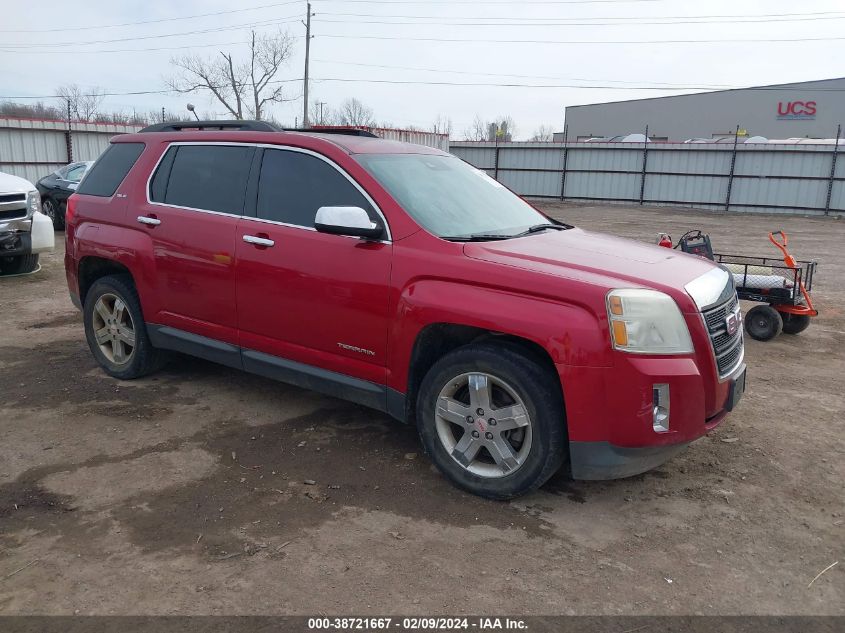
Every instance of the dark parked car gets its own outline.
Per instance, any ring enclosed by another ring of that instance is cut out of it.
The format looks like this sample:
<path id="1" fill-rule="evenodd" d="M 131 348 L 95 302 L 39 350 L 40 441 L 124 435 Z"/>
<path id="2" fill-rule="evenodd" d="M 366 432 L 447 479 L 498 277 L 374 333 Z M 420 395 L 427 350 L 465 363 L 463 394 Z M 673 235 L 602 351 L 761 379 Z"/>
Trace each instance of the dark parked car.
<path id="1" fill-rule="evenodd" d="M 73 162 L 39 180 L 35 185 L 41 195 L 42 205 L 42 212 L 51 219 L 56 230 L 64 229 L 67 198 L 74 192 L 88 168 L 92 165 L 93 161 Z"/>

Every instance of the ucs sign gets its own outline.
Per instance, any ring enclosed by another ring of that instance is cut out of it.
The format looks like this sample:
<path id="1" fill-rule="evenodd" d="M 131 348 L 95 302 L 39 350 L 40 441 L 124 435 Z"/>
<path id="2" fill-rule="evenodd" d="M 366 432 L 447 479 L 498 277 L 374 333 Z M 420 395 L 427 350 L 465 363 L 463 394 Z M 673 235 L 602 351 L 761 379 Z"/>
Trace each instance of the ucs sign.
<path id="1" fill-rule="evenodd" d="M 778 115 L 777 119 L 794 120 L 808 120 L 815 119 L 817 109 L 817 105 L 816 101 L 792 101 L 790 102 L 779 102 L 777 110 Z"/>

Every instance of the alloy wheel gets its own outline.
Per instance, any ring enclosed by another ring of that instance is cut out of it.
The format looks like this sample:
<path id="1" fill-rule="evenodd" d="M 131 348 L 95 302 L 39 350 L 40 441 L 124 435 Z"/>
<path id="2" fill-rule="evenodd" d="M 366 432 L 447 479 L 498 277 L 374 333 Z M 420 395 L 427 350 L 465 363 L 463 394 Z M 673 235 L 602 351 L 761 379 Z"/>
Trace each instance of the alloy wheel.
<path id="1" fill-rule="evenodd" d="M 92 322 L 95 339 L 101 351 L 108 361 L 117 365 L 123 365 L 131 361 L 136 345 L 136 333 L 130 312 L 125 302 L 115 294 L 105 293 L 98 298 L 95 304 Z"/>
<path id="2" fill-rule="evenodd" d="M 54 203 L 49 199 L 44 199 L 42 206 L 42 210 L 45 215 L 55 222 L 56 218 L 56 209 Z"/>
<path id="3" fill-rule="evenodd" d="M 512 474 L 523 465 L 531 449 L 532 426 L 527 407 L 514 389 L 502 380 L 488 373 L 473 372 L 459 375 L 447 383 L 439 393 L 435 411 L 437 435 L 447 453 L 466 470 L 481 477 L 498 478 Z"/>

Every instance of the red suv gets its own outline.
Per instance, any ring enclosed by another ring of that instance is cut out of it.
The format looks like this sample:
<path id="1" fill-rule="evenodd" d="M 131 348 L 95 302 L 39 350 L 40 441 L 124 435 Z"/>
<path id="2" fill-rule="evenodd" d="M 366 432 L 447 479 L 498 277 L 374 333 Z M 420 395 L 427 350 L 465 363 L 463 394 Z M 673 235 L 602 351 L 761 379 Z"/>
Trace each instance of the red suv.
<path id="1" fill-rule="evenodd" d="M 416 425 L 428 455 L 452 482 L 476 494 L 503 500 L 535 489 L 565 464 L 576 479 L 607 479 L 637 474 L 657 466 L 720 423 L 741 397 L 745 382 L 741 320 L 731 273 L 703 258 L 581 230 L 549 218 L 484 173 L 440 150 L 378 139 L 362 132 L 326 133 L 282 131 L 264 122 L 164 124 L 116 138 L 86 175 L 67 207 L 66 270 L 72 300 L 83 310 L 86 337 L 94 357 L 110 376 L 130 380 L 159 368 L 166 349 L 182 352 L 360 403 Z"/>

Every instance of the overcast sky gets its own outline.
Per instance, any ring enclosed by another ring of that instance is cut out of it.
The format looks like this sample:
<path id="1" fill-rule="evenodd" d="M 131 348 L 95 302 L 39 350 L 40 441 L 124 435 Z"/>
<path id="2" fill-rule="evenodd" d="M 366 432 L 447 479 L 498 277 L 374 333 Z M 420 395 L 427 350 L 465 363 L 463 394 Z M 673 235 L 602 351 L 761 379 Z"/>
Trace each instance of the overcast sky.
<path id="1" fill-rule="evenodd" d="M 565 106 L 698 91 L 670 89 L 759 85 L 845 76 L 845 0 L 623 0 L 495 1 L 316 0 L 312 1 L 311 98 L 334 107 L 354 96 L 372 108 L 379 123 L 429 127 L 439 113 L 453 119 L 453 137 L 460 138 L 477 113 L 485 120 L 508 114 L 516 121 L 518 138 L 527 138 L 542 124 L 562 130 Z M 301 122 L 305 1 L 275 2 L 268 0 L 88 0 L 81 2 L 0 0 L 0 97 L 52 95 L 59 85 L 73 83 L 114 93 L 164 89 L 172 55 L 190 52 L 211 56 L 223 50 L 242 57 L 251 23 L 261 33 L 283 28 L 296 37 L 295 54 L 277 78 L 298 80 L 287 85 L 288 95 L 296 100 L 273 107 L 273 116 L 286 123 Z M 145 112 L 164 106 L 180 114 L 191 100 L 202 114 L 225 112 L 208 94 L 191 95 L 157 94 L 109 96 L 102 109 Z M 483 86 L 471 84 L 530 84 L 554 87 Z M 445 82 L 448 86 L 414 82 Z M 734 40 L 713 43 L 693 40 Z"/>

